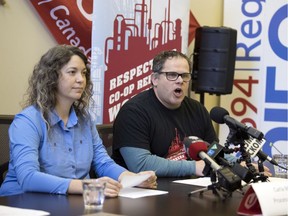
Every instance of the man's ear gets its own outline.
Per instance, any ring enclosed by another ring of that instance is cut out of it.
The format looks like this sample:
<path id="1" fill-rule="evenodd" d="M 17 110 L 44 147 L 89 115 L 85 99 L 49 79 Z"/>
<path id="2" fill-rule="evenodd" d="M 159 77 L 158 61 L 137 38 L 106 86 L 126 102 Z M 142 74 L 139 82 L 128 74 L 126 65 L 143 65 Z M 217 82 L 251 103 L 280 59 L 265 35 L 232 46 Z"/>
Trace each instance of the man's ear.
<path id="1" fill-rule="evenodd" d="M 159 74 L 153 73 L 151 75 L 151 82 L 152 86 L 157 86 L 158 82 L 158 78 L 159 79 L 157 75 Z"/>

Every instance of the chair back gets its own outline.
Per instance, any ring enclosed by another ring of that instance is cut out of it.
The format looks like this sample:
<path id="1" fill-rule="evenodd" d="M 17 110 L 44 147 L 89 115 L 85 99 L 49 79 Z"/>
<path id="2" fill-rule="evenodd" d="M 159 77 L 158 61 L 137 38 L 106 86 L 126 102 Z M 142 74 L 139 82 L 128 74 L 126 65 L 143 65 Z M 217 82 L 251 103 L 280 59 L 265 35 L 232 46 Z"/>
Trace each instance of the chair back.
<path id="1" fill-rule="evenodd" d="M 112 152 L 113 134 L 113 124 L 98 124 L 100 125 L 96 125 L 97 130 L 101 139 L 102 139 L 103 143 L 103 144 L 106 148 L 108 155 L 111 156 Z M 91 179 L 92 178 L 96 178 L 98 177 L 94 171 L 92 167 L 91 168 L 89 174 Z"/>
<path id="2" fill-rule="evenodd" d="M 9 151 L 10 153 L 9 146 L 9 138 L 8 131 L 9 127 L 12 122 L 14 118 L 14 116 L 12 115 L 0 115 L 0 158 L 0 185 L 1 185 L 3 181 L 8 170 L 9 160 L 10 156 Z"/>
<path id="3" fill-rule="evenodd" d="M 101 139 L 102 139 L 103 143 L 106 148 L 109 155 L 111 156 L 112 152 L 113 135 L 113 124 L 98 124 L 100 125 L 96 125 L 97 130 Z"/>

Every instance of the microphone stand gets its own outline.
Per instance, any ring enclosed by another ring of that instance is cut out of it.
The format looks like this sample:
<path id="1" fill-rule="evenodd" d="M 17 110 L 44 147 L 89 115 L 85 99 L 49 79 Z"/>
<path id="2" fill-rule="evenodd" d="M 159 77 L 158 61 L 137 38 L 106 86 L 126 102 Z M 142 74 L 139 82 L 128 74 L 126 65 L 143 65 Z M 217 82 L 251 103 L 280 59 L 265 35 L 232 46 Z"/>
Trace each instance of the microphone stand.
<path id="1" fill-rule="evenodd" d="M 204 159 L 205 163 L 205 166 L 203 172 L 204 176 L 210 175 L 211 182 L 212 184 L 207 186 L 207 187 L 192 191 L 188 194 L 189 197 L 196 193 L 200 193 L 200 195 L 204 195 L 202 194 L 207 191 L 212 190 L 212 193 L 217 196 L 223 201 L 225 201 L 227 197 L 231 197 L 232 196 L 232 192 L 223 188 L 219 182 L 217 182 L 217 171 L 213 170 Z"/>
<path id="2" fill-rule="evenodd" d="M 249 135 L 248 134 L 244 134 L 241 130 L 237 130 L 230 128 L 230 132 L 228 136 L 225 145 L 227 149 L 229 144 L 229 143 L 233 143 L 235 146 L 235 143 L 239 143 L 236 145 L 240 144 L 240 146 L 239 150 L 241 154 L 241 156 L 237 161 L 238 163 L 242 163 L 240 162 L 245 161 L 247 168 L 248 166 L 249 171 L 253 176 L 253 182 L 257 182 L 260 180 L 263 182 L 267 180 L 268 177 L 264 175 L 264 169 L 263 162 L 262 158 L 259 158 L 258 161 L 258 168 L 259 172 L 258 173 L 253 165 L 252 166 L 251 158 L 250 154 L 246 151 L 245 146 L 244 140 L 247 139 L 245 140 L 249 139 Z M 259 177 L 258 175 L 259 173 Z"/>
<path id="3" fill-rule="evenodd" d="M 264 173 L 264 169 L 263 160 L 260 158 L 259 158 L 257 163 L 258 163 L 259 176 L 256 178 L 256 182 L 260 180 L 263 182 L 269 181 L 267 180 L 268 178 L 268 176 L 265 176 Z"/>

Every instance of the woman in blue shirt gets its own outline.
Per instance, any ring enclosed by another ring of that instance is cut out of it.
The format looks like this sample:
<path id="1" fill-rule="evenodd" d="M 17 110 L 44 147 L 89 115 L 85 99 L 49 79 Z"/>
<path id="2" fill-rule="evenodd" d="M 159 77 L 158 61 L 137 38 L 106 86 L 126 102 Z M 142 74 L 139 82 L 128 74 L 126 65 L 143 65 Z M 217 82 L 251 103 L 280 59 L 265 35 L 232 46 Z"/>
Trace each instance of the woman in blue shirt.
<path id="1" fill-rule="evenodd" d="M 107 153 L 104 147 L 96 129 L 96 123 L 91 120 L 88 109 L 92 94 L 92 83 L 90 77 L 90 71 L 87 58 L 79 48 L 66 45 L 57 45 L 44 54 L 34 69 L 29 81 L 29 87 L 27 91 L 27 97 L 22 112 L 16 115 L 9 129 L 10 145 L 10 157 L 9 170 L 0 189 L 1 196 L 30 192 L 39 192 L 60 194 L 75 193 L 82 193 L 82 184 L 81 179 L 88 178 L 91 165 L 99 177 L 106 181 L 105 196 L 116 197 L 121 187 L 121 180 L 124 175 L 137 175 L 128 171 L 114 162 Z M 138 186 L 154 188 L 157 186 L 155 173 L 151 171 L 145 171 L 151 174 L 150 178 Z"/>

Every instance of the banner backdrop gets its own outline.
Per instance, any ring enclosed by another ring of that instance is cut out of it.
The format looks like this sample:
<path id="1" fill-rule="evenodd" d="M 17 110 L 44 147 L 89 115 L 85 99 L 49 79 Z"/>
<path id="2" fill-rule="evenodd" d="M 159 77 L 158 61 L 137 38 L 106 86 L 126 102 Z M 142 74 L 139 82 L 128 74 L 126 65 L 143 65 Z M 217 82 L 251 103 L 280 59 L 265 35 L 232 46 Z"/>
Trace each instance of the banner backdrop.
<path id="1" fill-rule="evenodd" d="M 79 47 L 90 59 L 91 55 L 91 46 L 92 18 L 93 0 L 81 0 L 73 1 L 59 0 L 55 1 L 49 0 L 30 0 L 30 1 L 54 37 L 59 44 L 70 44 Z"/>
<path id="2" fill-rule="evenodd" d="M 121 106 L 129 99 L 140 92 L 151 87 L 150 78 L 152 61 L 154 56 L 161 51 L 174 49 L 187 53 L 188 49 L 189 11 L 190 7 L 189 0 L 182 0 L 180 5 L 178 0 L 159 0 L 155 1 L 141 0 L 132 0 L 126 1 L 112 0 L 100 1 L 94 0 L 92 36 L 92 78 L 94 85 L 94 99 L 96 103 L 95 109 L 97 122 L 106 124 L 113 122 Z M 196 22 L 190 26 L 198 26 Z"/>
<path id="3" fill-rule="evenodd" d="M 263 147 L 263 151 L 281 162 L 285 167 L 287 163 L 288 143 L 288 93 L 288 66 L 287 62 L 288 46 L 288 7 L 287 0 L 247 0 L 243 1 L 239 0 L 224 0 L 224 25 L 238 30 L 237 37 L 237 52 L 233 90 L 233 94 L 229 95 L 221 96 L 221 106 L 226 108 L 232 117 L 263 132 L 265 136 L 266 142 Z M 229 131 L 227 125 L 221 125 L 220 130 L 220 139 L 224 144 Z M 274 167 L 267 163 L 273 171 Z M 286 172 L 280 169 L 279 172 Z"/>
<path id="4" fill-rule="evenodd" d="M 92 77 L 94 84 L 94 93 L 95 107 L 92 107 L 98 123 L 109 123 L 113 121 L 121 106 L 127 99 L 149 87 L 150 83 L 149 77 L 151 62 L 155 54 L 164 49 L 175 49 L 187 52 L 188 46 L 193 40 L 195 36 L 195 31 L 199 24 L 190 10 L 189 0 L 182 0 L 180 5 L 176 0 L 160 0 L 156 1 L 140 0 L 119 0 L 115 1 L 109 0 L 105 1 L 81 0 L 73 1 L 59 0 L 55 1 L 51 0 L 29 0 L 59 44 L 70 44 L 80 47 L 91 60 L 91 56 L 93 57 L 92 66 Z M 94 4 L 93 33 L 93 45 L 91 45 L 93 4 Z M 91 46 L 93 46 L 93 53 L 91 53 Z"/>

